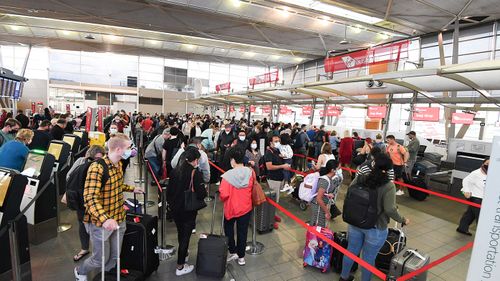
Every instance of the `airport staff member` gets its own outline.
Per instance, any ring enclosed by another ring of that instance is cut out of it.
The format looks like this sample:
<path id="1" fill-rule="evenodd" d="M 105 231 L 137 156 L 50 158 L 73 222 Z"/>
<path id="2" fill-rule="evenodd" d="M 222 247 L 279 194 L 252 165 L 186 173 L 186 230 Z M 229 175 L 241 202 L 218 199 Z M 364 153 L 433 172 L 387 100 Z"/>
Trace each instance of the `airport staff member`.
<path id="1" fill-rule="evenodd" d="M 136 193 L 144 193 L 141 188 L 128 185 L 124 183 L 122 165 L 119 160 L 129 158 L 132 152 L 131 147 L 132 143 L 126 135 L 119 133 L 110 138 L 107 144 L 108 148 L 108 154 L 102 158 L 107 167 L 97 162 L 92 163 L 89 167 L 83 194 L 86 209 L 86 213 L 84 217 L 85 226 L 92 242 L 92 256 L 84 261 L 84 263 L 74 269 L 75 277 L 77 281 L 87 281 L 87 275 L 90 271 L 101 268 L 102 250 L 102 240 L 104 239 L 110 253 L 104 269 L 108 271 L 115 267 L 117 258 L 120 253 L 116 248 L 117 243 L 121 244 L 126 230 L 124 202 L 123 192 L 128 191 Z M 107 173 L 108 178 L 103 187 L 101 180 L 105 173 Z M 115 231 L 119 231 L 119 241 Z"/>
<path id="2" fill-rule="evenodd" d="M 406 173 L 411 174 L 417 159 L 417 155 L 420 147 L 420 143 L 416 135 L 415 131 L 410 131 L 407 135 L 409 139 L 410 140 L 408 144 L 407 149 L 409 153 L 409 158 L 407 162 L 406 169 Z"/>
<path id="3" fill-rule="evenodd" d="M 488 169 L 489 162 L 489 158 L 486 158 L 483 162 L 482 166 L 478 169 L 471 172 L 468 176 L 464 178 L 462 183 L 463 187 L 461 190 L 466 198 L 470 201 L 474 203 L 481 204 L 484 193 Z M 459 226 L 456 231 L 463 234 L 471 236 L 472 235 L 469 231 L 469 227 L 474 221 L 474 220 L 478 221 L 480 212 L 480 208 L 473 207 L 469 205 L 466 211 L 461 218 Z"/>

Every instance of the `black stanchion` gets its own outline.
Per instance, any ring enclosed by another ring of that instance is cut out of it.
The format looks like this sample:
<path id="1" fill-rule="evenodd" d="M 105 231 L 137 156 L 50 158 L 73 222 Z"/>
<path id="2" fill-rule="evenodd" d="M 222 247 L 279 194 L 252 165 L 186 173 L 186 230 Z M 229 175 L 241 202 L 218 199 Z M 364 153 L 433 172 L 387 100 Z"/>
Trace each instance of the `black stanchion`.
<path id="1" fill-rule="evenodd" d="M 64 232 L 70 229 L 71 229 L 72 225 L 68 223 L 61 223 L 61 215 L 59 195 L 60 188 L 60 184 L 59 171 L 66 167 L 64 167 L 60 169 L 57 167 L 58 168 L 55 172 L 54 181 L 55 179 L 56 195 L 56 205 L 57 223 L 58 227 L 57 228 L 57 232 L 60 233 Z"/>
<path id="2" fill-rule="evenodd" d="M 254 255 L 259 255 L 263 253 L 265 248 L 264 244 L 256 240 L 256 208 L 253 209 L 252 220 L 252 241 L 247 242 L 246 251 L 247 254 Z"/>

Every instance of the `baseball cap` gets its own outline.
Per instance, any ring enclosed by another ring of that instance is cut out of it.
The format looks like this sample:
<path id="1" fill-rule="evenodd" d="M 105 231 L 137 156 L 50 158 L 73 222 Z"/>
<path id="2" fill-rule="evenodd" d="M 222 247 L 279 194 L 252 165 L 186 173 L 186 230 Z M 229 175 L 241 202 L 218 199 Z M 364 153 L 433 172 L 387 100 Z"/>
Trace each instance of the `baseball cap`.
<path id="1" fill-rule="evenodd" d="M 416 132 L 414 131 L 411 131 L 405 135 L 412 135 L 416 136 Z"/>

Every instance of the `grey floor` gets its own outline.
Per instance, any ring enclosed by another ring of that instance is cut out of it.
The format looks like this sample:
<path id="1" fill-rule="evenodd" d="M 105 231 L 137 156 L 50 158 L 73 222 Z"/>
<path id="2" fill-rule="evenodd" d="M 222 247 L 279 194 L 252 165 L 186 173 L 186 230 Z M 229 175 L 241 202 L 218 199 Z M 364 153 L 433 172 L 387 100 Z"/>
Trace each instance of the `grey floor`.
<path id="1" fill-rule="evenodd" d="M 234 262 L 228 265 L 227 273 L 223 280 L 229 280 L 233 279 L 237 281 L 254 280 L 338 280 L 338 275 L 332 272 L 322 273 L 317 269 L 311 268 L 303 268 L 301 255 L 305 241 L 305 230 L 299 225 L 279 212 L 282 219 L 279 229 L 267 234 L 257 235 L 257 240 L 265 245 L 265 250 L 263 254 L 258 256 L 246 256 L 246 266 L 240 267 Z M 474 239 L 455 233 L 456 223 L 466 207 L 457 203 L 452 203 L 436 197 L 430 197 L 427 201 L 418 202 L 406 197 L 398 197 L 400 212 L 411 219 L 411 224 L 405 228 L 408 239 L 407 246 L 426 252 L 435 260 L 457 249 Z M 79 248 L 76 218 L 75 214 L 69 210 L 64 210 L 62 214 L 62 221 L 72 223 L 73 228 L 66 232 L 62 233 L 56 238 L 39 245 L 31 246 L 33 281 L 74 280 L 73 273 L 74 262 L 72 258 Z M 470 256 L 470 250 L 430 270 L 428 280 L 465 280 Z M 158 272 L 154 273 L 148 280 L 211 280 L 197 276 L 194 272 L 182 277 L 175 277 L 176 256 L 161 263 Z M 190 263 L 195 264 L 196 251 L 199 234 L 209 232 L 212 206 L 211 202 L 208 208 L 203 209 L 199 214 L 197 222 L 197 234 L 192 236 L 190 247 Z M 302 219 L 307 221 L 310 214 L 309 210 L 301 211 L 296 201 L 290 197 L 283 197 L 280 204 Z M 166 244 L 177 245 L 175 224 L 167 222 L 166 229 Z M 347 225 L 338 217 L 334 222 L 330 222 L 330 228 L 334 231 L 346 230 Z M 137 174 L 136 166 L 132 166 L 127 173 L 127 182 L 132 183 Z M 344 185 L 338 203 L 341 208 L 346 187 Z M 217 205 L 217 222 L 221 217 L 221 206 Z M 148 209 L 149 213 L 156 213 L 156 207 Z M 152 194 L 157 194 L 154 186 L 150 188 Z M 220 226 L 216 225 L 217 232 Z"/>

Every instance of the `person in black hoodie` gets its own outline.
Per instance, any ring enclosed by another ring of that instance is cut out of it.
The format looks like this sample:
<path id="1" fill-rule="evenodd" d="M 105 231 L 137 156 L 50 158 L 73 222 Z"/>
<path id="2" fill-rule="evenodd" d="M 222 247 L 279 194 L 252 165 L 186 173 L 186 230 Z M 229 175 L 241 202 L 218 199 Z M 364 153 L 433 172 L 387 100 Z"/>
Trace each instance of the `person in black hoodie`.
<path id="1" fill-rule="evenodd" d="M 189 211 L 185 209 L 184 200 L 184 195 L 185 191 L 191 188 L 191 183 L 198 199 L 202 200 L 207 196 L 207 192 L 204 186 L 202 173 L 198 169 L 200 154 L 198 150 L 194 149 L 187 149 L 184 154 L 185 161 L 174 169 L 170 179 L 170 183 L 174 183 L 167 190 L 167 201 L 172 211 L 172 215 L 176 225 L 178 233 L 178 255 L 176 273 L 177 276 L 185 275 L 193 271 L 194 266 L 187 264 L 189 242 L 192 232 L 195 227 L 196 219 L 198 211 Z"/>
<path id="2" fill-rule="evenodd" d="M 67 121 L 63 118 L 59 118 L 61 119 L 58 119 L 56 125 L 54 125 L 50 132 L 54 140 L 62 140 L 65 133 L 64 129 L 66 126 Z"/>
<path id="3" fill-rule="evenodd" d="M 218 158 L 219 163 L 222 162 L 227 149 L 231 146 L 235 137 L 230 124 L 226 124 L 225 126 L 225 130 L 220 133 L 218 140 L 217 146 L 219 150 L 218 152 L 219 154 L 219 160 Z"/>
<path id="4" fill-rule="evenodd" d="M 16 119 L 21 123 L 21 128 L 28 128 L 29 126 L 29 121 L 30 123 L 29 117 L 27 117 L 21 109 L 20 111 L 19 109 L 18 114 L 15 118 Z"/>

